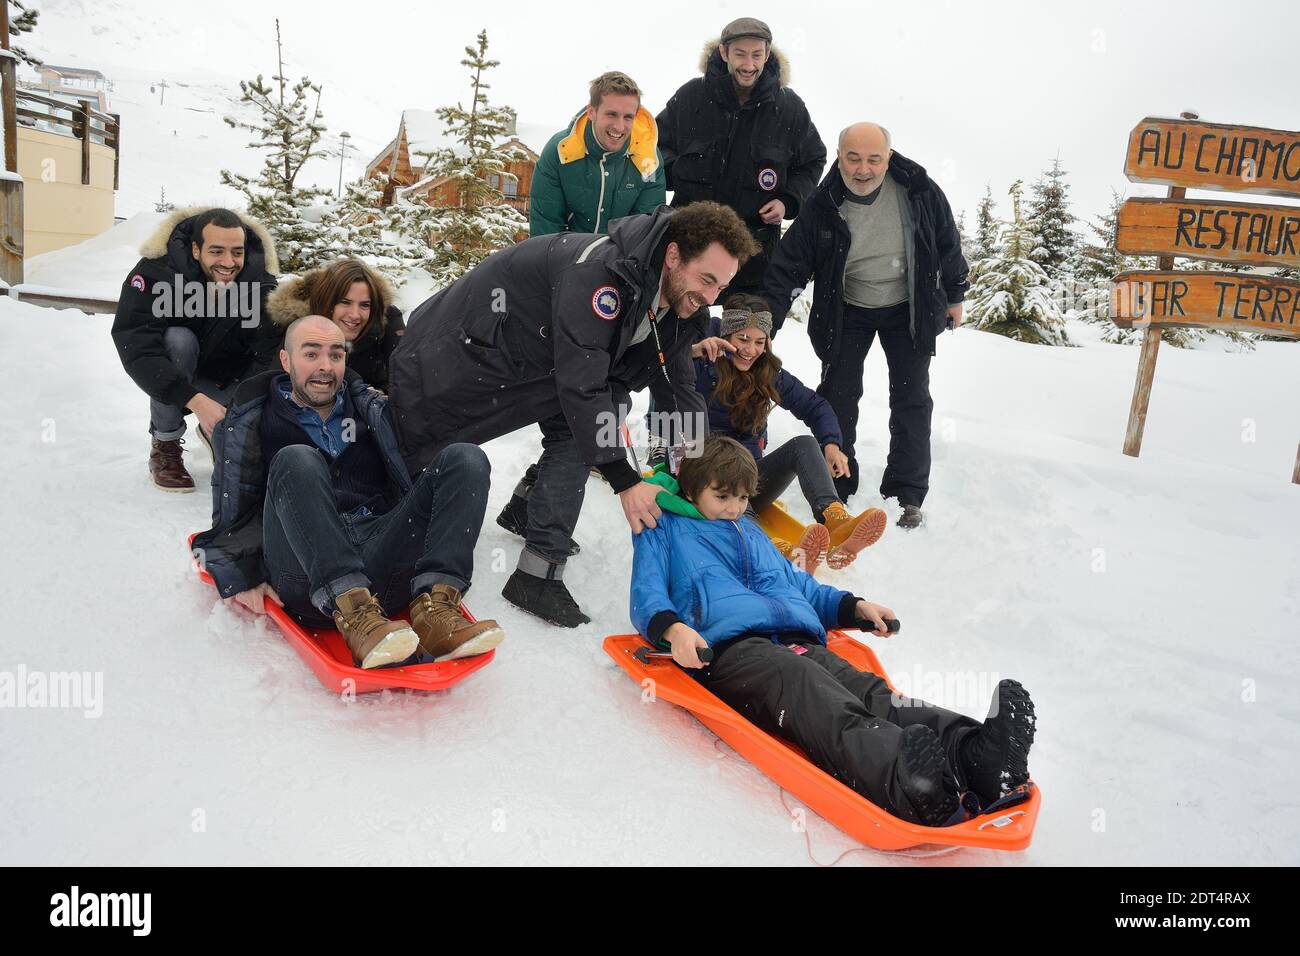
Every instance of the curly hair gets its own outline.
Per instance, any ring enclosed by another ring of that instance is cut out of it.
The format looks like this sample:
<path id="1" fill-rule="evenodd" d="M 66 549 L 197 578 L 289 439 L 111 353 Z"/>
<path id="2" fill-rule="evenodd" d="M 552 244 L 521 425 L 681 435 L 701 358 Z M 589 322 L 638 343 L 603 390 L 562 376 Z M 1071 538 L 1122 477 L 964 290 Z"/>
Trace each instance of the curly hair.
<path id="1" fill-rule="evenodd" d="M 714 242 L 721 244 L 726 251 L 738 260 L 738 267 L 761 251 L 748 228 L 733 209 L 719 203 L 705 200 L 692 203 L 674 211 L 667 229 L 665 239 L 667 243 L 676 243 L 683 262 L 696 259 Z"/>
<path id="2" fill-rule="evenodd" d="M 721 361 L 716 365 L 718 382 L 712 397 L 727 409 L 730 422 L 741 434 L 759 435 L 764 431 L 771 409 L 780 402 L 780 394 L 775 383 L 783 364 L 771 351 L 770 336 L 764 351 L 746 371 L 740 371 L 729 361 Z M 770 306 L 762 297 L 746 294 L 735 294 L 725 301 L 724 310 L 740 309 L 750 312 L 771 312 Z"/>

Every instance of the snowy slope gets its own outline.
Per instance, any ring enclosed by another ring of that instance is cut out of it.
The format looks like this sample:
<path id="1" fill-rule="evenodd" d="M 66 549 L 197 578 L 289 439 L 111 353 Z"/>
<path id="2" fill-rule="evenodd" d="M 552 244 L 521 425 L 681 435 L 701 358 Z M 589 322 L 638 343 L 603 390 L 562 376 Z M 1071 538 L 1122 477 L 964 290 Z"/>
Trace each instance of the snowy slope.
<path id="1" fill-rule="evenodd" d="M 511 608 L 498 596 L 520 544 L 491 522 L 539 444 L 531 428 L 488 445 L 495 473 L 469 601 L 476 615 L 496 617 L 509 633 L 493 665 L 446 693 L 368 696 L 348 704 L 327 693 L 265 622 L 221 603 L 193 577 L 183 538 L 209 524 L 208 461 L 200 449 L 188 455 L 201 492 L 183 497 L 156 492 L 147 481 L 147 404 L 119 367 L 103 318 L 0 300 L 0 350 L 11 385 L 0 398 L 5 541 L 0 572 L 13 598 L 0 641 L 0 671 L 102 671 L 104 712 L 97 720 L 69 710 L 0 709 L 0 750 L 5 756 L 0 863 L 806 863 L 806 850 L 770 781 L 718 747 L 703 726 L 665 703 L 650 704 L 599 649 L 603 634 L 626 631 L 630 545 L 614 496 L 592 479 L 568 581 L 595 624 L 570 632 L 548 627 Z M 1031 767 L 1046 796 L 1033 847 L 1012 857 L 965 850 L 932 860 L 944 864 L 1299 863 L 1295 622 L 1300 618 L 1300 489 L 1288 483 L 1300 422 L 1294 399 L 1295 347 L 1263 343 L 1255 354 L 1163 351 L 1142 458 L 1119 454 L 1136 352 L 1119 346 L 1045 350 L 966 330 L 943 339 L 934 365 L 935 463 L 928 526 L 908 536 L 894 528 L 852 568 L 824 578 L 894 607 L 905 624 L 900 637 L 872 641 L 901 685 L 978 717 L 988 703 L 964 691 L 1013 675 L 1033 691 L 1041 719 Z M 871 355 L 859 450 L 866 490 L 878 483 L 887 432 L 883 359 Z M 815 380 L 817 363 L 797 328 L 777 340 L 788 368 Z M 824 863 L 854 843 L 813 815 L 807 836 Z M 906 856 L 852 853 L 846 864 L 912 863 Z M 773 423 L 774 441 L 798 433 L 784 412 Z M 1246 418 L 1254 419 L 1256 441 L 1241 441 Z"/>

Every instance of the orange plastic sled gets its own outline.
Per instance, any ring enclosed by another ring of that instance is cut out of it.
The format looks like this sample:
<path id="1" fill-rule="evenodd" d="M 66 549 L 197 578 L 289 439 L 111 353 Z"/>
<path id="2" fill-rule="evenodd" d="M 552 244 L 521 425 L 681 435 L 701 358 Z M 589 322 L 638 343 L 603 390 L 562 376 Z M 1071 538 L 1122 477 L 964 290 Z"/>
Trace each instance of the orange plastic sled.
<path id="1" fill-rule="evenodd" d="M 349 692 L 357 694 L 402 688 L 426 691 L 436 691 L 448 688 L 484 667 L 494 659 L 495 649 L 476 656 L 442 662 L 367 669 L 357 668 L 341 635 L 335 629 L 307 629 L 294 620 L 282 606 L 268 598 L 265 603 L 267 614 L 276 625 L 286 640 L 326 688 L 337 693 Z M 199 578 L 215 587 L 212 577 L 196 563 Z M 470 622 L 475 619 L 462 604 L 461 612 Z M 193 534 L 189 540 L 192 548 Z"/>
<path id="2" fill-rule="evenodd" d="M 756 767 L 793 796 L 854 839 L 880 850 L 899 850 L 925 844 L 955 845 L 1000 850 L 1022 850 L 1030 844 L 1041 801 L 1040 790 L 1031 781 L 1029 798 L 1020 804 L 948 827 L 927 827 L 901 820 L 871 802 L 811 763 L 798 748 L 761 730 L 698 683 L 669 658 L 650 658 L 647 664 L 636 659 L 635 651 L 649 645 L 639 634 L 608 636 L 603 643 L 606 653 L 640 685 L 652 688 L 656 697 L 686 709 Z M 860 670 L 870 671 L 889 681 L 886 673 L 872 649 L 840 632 L 830 632 L 829 648 Z"/>

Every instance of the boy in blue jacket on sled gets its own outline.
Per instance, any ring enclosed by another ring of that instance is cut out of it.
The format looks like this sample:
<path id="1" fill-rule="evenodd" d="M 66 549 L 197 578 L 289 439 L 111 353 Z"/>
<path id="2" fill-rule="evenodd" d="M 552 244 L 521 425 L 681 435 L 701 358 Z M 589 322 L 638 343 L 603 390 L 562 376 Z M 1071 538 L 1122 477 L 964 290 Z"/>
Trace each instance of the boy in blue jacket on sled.
<path id="1" fill-rule="evenodd" d="M 638 631 L 656 644 L 670 646 L 675 659 L 715 695 L 764 730 L 797 744 L 813 763 L 890 813 L 909 821 L 935 827 L 959 822 L 1026 784 L 1028 752 L 1034 737 L 1034 710 L 1028 693 L 1017 681 L 1000 681 L 989 718 L 983 723 L 919 700 L 895 696 L 881 677 L 858 671 L 826 647 L 827 628 L 860 628 L 885 637 L 892 610 L 819 582 L 789 563 L 744 511 L 759 482 L 756 465 L 748 450 L 730 438 L 709 437 L 700 456 L 682 461 L 679 482 L 660 469 L 652 480 L 666 487 L 658 502 L 664 510 L 655 527 L 635 534 L 630 617 Z M 696 649 L 711 647 L 712 662 L 703 665 Z"/>

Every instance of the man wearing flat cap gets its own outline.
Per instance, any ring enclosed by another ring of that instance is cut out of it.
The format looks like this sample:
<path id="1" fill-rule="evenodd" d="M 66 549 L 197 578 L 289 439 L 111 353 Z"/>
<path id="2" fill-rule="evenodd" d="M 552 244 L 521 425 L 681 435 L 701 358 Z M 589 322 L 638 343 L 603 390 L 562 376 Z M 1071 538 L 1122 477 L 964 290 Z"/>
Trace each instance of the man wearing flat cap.
<path id="1" fill-rule="evenodd" d="M 764 22 L 753 18 L 740 18 L 726 25 L 719 40 L 709 40 L 700 59 L 701 75 L 681 86 L 658 116 L 659 143 L 675 208 L 706 198 L 734 208 L 764 251 L 747 262 L 727 291 L 760 293 L 763 273 L 780 237 L 781 221 L 793 219 L 819 182 L 828 154 L 801 98 L 788 86 L 789 70 L 785 57 L 772 44 L 772 32 Z"/>

